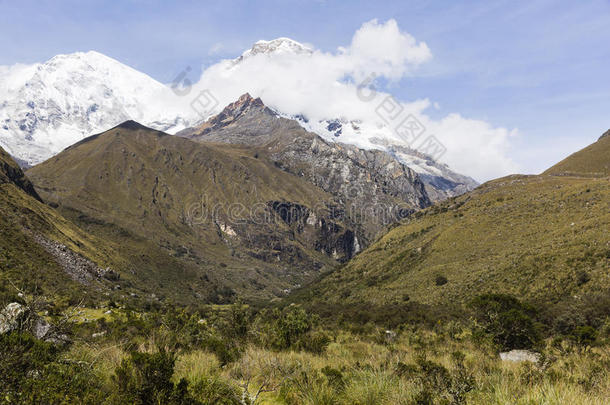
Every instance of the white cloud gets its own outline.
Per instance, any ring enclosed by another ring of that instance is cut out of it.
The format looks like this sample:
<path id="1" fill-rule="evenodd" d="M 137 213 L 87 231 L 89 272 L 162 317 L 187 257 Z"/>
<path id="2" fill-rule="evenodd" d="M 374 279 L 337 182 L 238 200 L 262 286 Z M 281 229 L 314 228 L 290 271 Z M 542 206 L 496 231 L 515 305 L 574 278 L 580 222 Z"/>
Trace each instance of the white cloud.
<path id="1" fill-rule="evenodd" d="M 29 79 L 39 65 L 37 64 L 22 64 L 18 63 L 13 65 L 0 65 L 0 95 L 5 96 L 10 92 L 17 90 Z"/>
<path id="2" fill-rule="evenodd" d="M 354 67 L 354 73 L 367 75 L 373 71 L 378 74 L 385 76 L 391 79 L 398 79 L 408 72 L 409 66 L 416 66 L 430 60 L 432 55 L 426 43 L 422 42 L 418 43 L 411 35 L 400 31 L 397 22 L 392 19 L 381 25 L 376 19 L 363 24 L 361 28 L 357 30 L 352 39 L 351 45 L 346 51 Z"/>
<path id="3" fill-rule="evenodd" d="M 329 53 L 318 50 L 300 53 L 289 52 L 261 53 L 249 56 L 237 63 L 231 60 L 222 61 L 205 69 L 199 81 L 193 88 L 196 94 L 202 89 L 209 89 L 218 99 L 220 108 L 246 92 L 262 98 L 267 105 L 287 114 L 303 114 L 313 121 L 338 118 L 365 122 L 360 138 L 349 140 L 361 146 L 371 146 L 370 137 L 382 136 L 393 137 L 389 128 L 380 128 L 383 122 L 376 113 L 376 107 L 388 94 L 379 92 L 372 101 L 366 102 L 358 97 L 356 84 L 372 74 L 391 80 L 398 80 L 412 75 L 433 56 L 425 42 L 419 42 L 409 34 L 400 30 L 394 19 L 383 23 L 373 20 L 363 24 L 355 33 L 349 46 L 338 48 L 336 52 Z M 502 128 L 497 128 L 484 121 L 465 118 L 457 113 L 451 113 L 437 121 L 425 113 L 430 108 L 434 108 L 437 104 L 426 99 L 401 102 L 405 112 L 414 114 L 426 127 L 427 133 L 435 135 L 446 147 L 447 151 L 441 160 L 457 171 L 471 176 L 481 181 L 510 173 L 519 169 L 508 156 L 511 139 L 518 132 Z M 191 101 L 188 96 L 183 101 Z"/>
<path id="4" fill-rule="evenodd" d="M 428 130 L 436 136 L 448 150 L 443 158 L 454 170 L 471 176 L 480 181 L 488 180 L 519 171 L 519 167 L 509 156 L 512 138 L 518 136 L 518 131 L 495 127 L 484 121 L 465 118 L 456 113 L 452 113 L 438 121 L 427 119 Z"/>

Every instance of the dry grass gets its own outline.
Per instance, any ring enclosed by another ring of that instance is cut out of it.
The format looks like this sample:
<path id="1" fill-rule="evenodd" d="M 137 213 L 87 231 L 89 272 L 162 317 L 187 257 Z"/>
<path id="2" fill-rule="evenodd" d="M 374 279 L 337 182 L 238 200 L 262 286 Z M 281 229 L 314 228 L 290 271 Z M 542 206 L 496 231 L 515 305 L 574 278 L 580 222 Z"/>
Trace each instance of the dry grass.
<path id="1" fill-rule="evenodd" d="M 421 378 L 399 374 L 397 370 L 399 363 L 414 365 L 417 358 L 423 356 L 428 360 L 443 366 L 455 377 L 456 373 L 455 352 L 464 353 L 464 370 L 474 378 L 474 389 L 465 394 L 465 404 L 574 404 L 601 405 L 610 402 L 610 347 L 562 350 L 548 346 L 544 353 L 546 360 L 541 364 L 503 362 L 493 350 L 485 345 L 475 345 L 465 332 L 461 338 L 450 338 L 444 333 L 415 331 L 401 333 L 394 343 L 385 343 L 369 338 L 362 338 L 343 332 L 339 333 L 323 355 L 292 351 L 276 352 L 249 345 L 238 362 L 221 367 L 214 355 L 200 350 L 183 353 L 177 359 L 174 377 L 176 381 L 183 377 L 192 382 L 208 378 L 227 380 L 236 387 L 242 387 L 246 381 L 251 396 L 264 384 L 269 391 L 258 396 L 257 404 L 355 404 L 368 405 L 413 404 L 424 387 Z M 89 347 L 74 348 L 69 356 L 93 363 L 97 374 L 107 381 L 124 354 L 119 347 Z M 324 368 L 332 368 L 340 373 L 342 382 L 336 385 L 324 372 Z"/>

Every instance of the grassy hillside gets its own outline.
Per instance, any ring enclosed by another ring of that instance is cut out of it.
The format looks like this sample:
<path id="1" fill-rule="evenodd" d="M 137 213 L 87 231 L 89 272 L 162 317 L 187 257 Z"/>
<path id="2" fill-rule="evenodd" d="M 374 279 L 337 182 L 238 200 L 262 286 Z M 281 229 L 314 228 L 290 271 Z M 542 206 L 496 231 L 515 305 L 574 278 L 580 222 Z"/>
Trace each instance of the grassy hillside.
<path id="1" fill-rule="evenodd" d="M 610 178 L 596 176 L 610 161 L 606 149 L 610 138 L 606 136 L 590 147 L 574 155 L 564 163 L 570 167 L 585 154 L 599 158 L 595 163 L 592 157 L 586 173 L 596 172 L 587 178 L 581 169 L 579 177 L 559 176 L 511 176 L 488 182 L 471 192 L 416 213 L 407 221 L 391 230 L 370 247 L 348 263 L 297 294 L 295 299 L 320 306 L 365 304 L 371 306 L 414 304 L 458 306 L 483 293 L 506 293 L 531 301 L 555 303 L 570 297 L 575 299 L 608 289 L 610 278 Z"/>
<path id="2" fill-rule="evenodd" d="M 6 152 L 0 149 L 0 235 L 0 294 L 2 303 L 10 296 L 17 294 L 17 288 L 27 292 L 37 290 L 50 296 L 71 297 L 75 300 L 90 296 L 97 296 L 100 290 L 109 289 L 108 283 L 104 280 L 92 279 L 85 283 L 78 281 L 74 273 L 78 266 L 70 266 L 57 260 L 57 252 L 47 250 L 39 241 L 44 240 L 48 245 L 64 246 L 66 250 L 104 267 L 114 265 L 108 258 L 113 247 L 85 232 L 63 217 L 50 207 L 41 202 L 28 179 Z"/>
<path id="3" fill-rule="evenodd" d="M 118 227 L 70 210 L 60 214 L 58 210 L 40 201 L 33 188 L 29 189 L 27 185 L 31 183 L 7 153 L 0 149 L 2 160 L 0 168 L 11 168 L 0 172 L 0 234 L 0 304 L 15 299 L 18 290 L 45 297 L 55 303 L 78 302 L 84 299 L 91 305 L 98 305 L 106 300 L 151 302 L 169 299 L 173 302 L 186 304 L 202 299 L 208 301 L 213 300 L 224 284 L 211 280 L 201 281 L 202 273 L 197 266 L 187 264 L 161 250 L 147 240 Z M 115 277 L 103 277 L 106 268 L 115 273 Z M 201 283 L 199 290 L 193 290 L 191 285 Z"/>
<path id="4" fill-rule="evenodd" d="M 547 170 L 542 174 L 558 175 L 562 175 L 605 177 L 610 176 L 610 129 L 593 144 L 571 155 Z"/>
<path id="5" fill-rule="evenodd" d="M 120 250 L 137 261 L 128 263 L 136 278 L 146 277 L 145 288 L 155 291 L 155 284 L 191 300 L 208 300 L 207 291 L 218 286 L 216 301 L 229 300 L 237 292 L 248 298 L 266 298 L 277 296 L 310 278 L 322 267 L 332 264 L 343 255 L 351 231 L 329 212 L 334 197 L 301 179 L 278 168 L 262 153 L 253 153 L 249 148 L 223 144 L 202 144 L 149 129 L 132 122 L 82 141 L 47 161 L 29 170 L 28 174 L 45 200 L 57 205 L 62 213 L 92 233 L 118 244 Z"/>

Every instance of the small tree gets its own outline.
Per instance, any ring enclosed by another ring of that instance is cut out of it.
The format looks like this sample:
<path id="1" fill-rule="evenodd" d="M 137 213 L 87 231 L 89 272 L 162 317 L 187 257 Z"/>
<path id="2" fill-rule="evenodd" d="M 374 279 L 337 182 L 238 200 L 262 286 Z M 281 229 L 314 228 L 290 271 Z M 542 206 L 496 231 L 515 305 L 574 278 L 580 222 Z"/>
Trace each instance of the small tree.
<path id="1" fill-rule="evenodd" d="M 308 332 L 312 329 L 314 322 L 313 317 L 309 315 L 300 307 L 295 305 L 291 305 L 281 313 L 278 309 L 274 311 L 274 317 L 276 318 L 274 326 L 274 331 L 276 339 L 276 346 L 280 349 L 285 349 L 289 348 Z"/>
<path id="2" fill-rule="evenodd" d="M 246 305 L 245 305 L 240 301 L 235 302 L 237 303 L 232 304 L 227 318 L 222 327 L 222 332 L 227 338 L 240 340 L 242 341 L 246 339 L 251 328 L 252 316 L 251 312 Z"/>

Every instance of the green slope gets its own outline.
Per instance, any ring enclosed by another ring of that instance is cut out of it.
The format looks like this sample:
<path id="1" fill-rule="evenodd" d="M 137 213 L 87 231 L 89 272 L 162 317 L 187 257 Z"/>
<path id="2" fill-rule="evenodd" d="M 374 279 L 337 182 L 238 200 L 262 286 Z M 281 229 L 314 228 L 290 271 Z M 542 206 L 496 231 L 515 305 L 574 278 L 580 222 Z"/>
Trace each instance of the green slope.
<path id="1" fill-rule="evenodd" d="M 0 149 L 0 295 L 3 301 L 17 293 L 17 288 L 30 292 L 36 289 L 50 296 L 58 296 L 71 297 L 75 300 L 88 296 L 97 296 L 101 290 L 107 290 L 111 287 L 106 280 L 98 280 L 94 277 L 87 283 L 80 282 L 70 273 L 71 269 L 64 265 L 57 259 L 57 255 L 50 252 L 38 242 L 43 239 L 49 242 L 65 246 L 66 254 L 78 255 L 102 266 L 112 265 L 106 258 L 112 248 L 102 241 L 88 234 L 64 218 L 51 208 L 40 201 L 30 182 L 18 166 L 4 150 Z"/>
<path id="2" fill-rule="evenodd" d="M 366 303 L 373 305 L 402 304 L 406 301 L 428 304 L 459 304 L 485 292 L 501 292 L 544 302 L 555 302 L 567 296 L 575 296 L 608 288 L 610 273 L 610 178 L 578 177 L 560 176 L 511 176 L 491 181 L 468 193 L 417 213 L 408 221 L 393 229 L 347 264 L 297 294 L 296 299 L 319 305 Z M 604 154 L 605 140 L 587 149 L 587 153 L 605 158 L 601 166 L 608 163 L 610 155 Z"/>
<path id="3" fill-rule="evenodd" d="M 594 177 L 605 177 L 610 176 L 610 130 L 600 137 L 598 141 L 575 153 L 548 169 L 542 174 Z"/>
<path id="4" fill-rule="evenodd" d="M 120 257 L 139 257 L 138 261 L 129 265 L 137 280 L 145 275 L 148 282 L 139 287 L 153 291 L 158 287 L 174 290 L 185 299 L 205 301 L 212 285 L 218 286 L 217 300 L 222 302 L 237 293 L 250 298 L 266 298 L 285 295 L 283 291 L 302 283 L 314 276 L 320 268 L 336 263 L 332 256 L 340 257 L 352 232 L 326 208 L 334 203 L 333 197 L 302 179 L 278 168 L 262 151 L 255 154 L 247 146 L 202 144 L 149 129 L 133 122 L 128 122 L 108 131 L 86 139 L 27 172 L 43 199 L 58 205 L 62 213 L 90 232 L 118 244 L 120 249 L 127 251 Z M 158 264 L 161 256 L 166 264 Z"/>
<path id="5" fill-rule="evenodd" d="M 192 303 L 200 300 L 213 301 L 224 287 L 222 283 L 213 279 L 202 280 L 202 273 L 197 266 L 189 265 L 159 249 L 157 245 L 124 229 L 70 210 L 64 210 L 63 214 L 39 200 L 28 179 L 5 151 L 0 149 L 0 303 L 14 298 L 19 289 L 42 295 L 57 302 L 67 299 L 75 304 L 85 298 L 90 305 L 97 305 L 101 301 L 110 299 L 135 301 L 132 294 L 147 302 L 168 299 L 180 303 Z M 112 269 L 120 277 L 106 277 L 98 272 Z"/>

